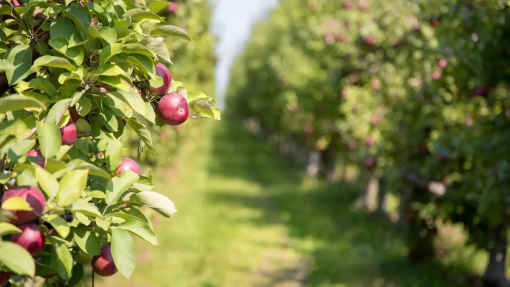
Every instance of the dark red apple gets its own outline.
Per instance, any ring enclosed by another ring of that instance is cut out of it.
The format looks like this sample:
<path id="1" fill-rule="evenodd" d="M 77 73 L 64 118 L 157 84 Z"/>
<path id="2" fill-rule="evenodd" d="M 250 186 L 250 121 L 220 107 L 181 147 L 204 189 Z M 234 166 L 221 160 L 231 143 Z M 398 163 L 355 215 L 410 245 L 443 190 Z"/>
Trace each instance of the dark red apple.
<path id="1" fill-rule="evenodd" d="M 93 268 L 94 272 L 100 276 L 106 277 L 114 275 L 117 271 L 113 258 L 111 251 L 111 246 L 112 245 L 108 244 L 101 247 L 100 255 L 93 256 L 91 263 Z"/>
<path id="2" fill-rule="evenodd" d="M 189 113 L 189 107 L 186 100 L 182 95 L 175 93 L 169 93 L 160 99 L 157 110 L 162 120 L 166 123 L 170 125 L 179 125 L 183 123 L 187 120 Z"/>
<path id="3" fill-rule="evenodd" d="M 371 168 L 375 167 L 376 163 L 376 161 L 373 157 L 369 157 L 365 159 L 365 165 L 367 168 Z"/>
<path id="4" fill-rule="evenodd" d="M 29 223 L 30 224 L 19 225 L 18 228 L 21 229 L 21 233 L 14 234 L 11 238 L 12 242 L 17 244 L 26 249 L 30 254 L 35 255 L 39 253 L 43 249 L 45 242 L 45 235 L 41 228 L 37 224 Z"/>
<path id="5" fill-rule="evenodd" d="M 121 163 L 119 167 L 117 168 L 116 173 L 120 176 L 122 172 L 126 170 L 130 170 L 138 174 L 141 174 L 141 170 L 140 167 L 136 161 L 130 158 L 124 158 Z"/>
<path id="6" fill-rule="evenodd" d="M 70 145 L 74 144 L 77 139 L 77 131 L 76 126 L 74 123 L 70 122 L 60 129 L 61 137 L 63 146 L 64 145 Z"/>
<path id="7" fill-rule="evenodd" d="M 162 96 L 166 94 L 170 87 L 172 82 L 172 78 L 171 74 L 166 66 L 160 63 L 158 63 L 155 68 L 156 68 L 156 74 L 161 77 L 162 77 L 163 81 L 163 82 L 162 86 L 158 87 L 152 87 L 152 85 L 149 89 L 150 93 L 155 96 Z"/>
<path id="8" fill-rule="evenodd" d="M 71 107 L 69 110 L 70 115 L 71 119 L 73 122 L 77 122 L 78 120 L 82 118 L 82 116 L 78 114 L 78 113 L 75 107 Z"/>
<path id="9" fill-rule="evenodd" d="M 167 9 L 169 14 L 176 14 L 176 13 L 178 9 L 178 3 L 174 2 L 171 2 L 168 6 L 168 8 Z"/>
<path id="10" fill-rule="evenodd" d="M 474 91 L 475 93 L 475 95 L 486 98 L 487 97 L 489 93 L 489 89 L 485 87 L 476 87 Z"/>
<path id="11" fill-rule="evenodd" d="M 2 286 L 6 285 L 9 281 L 11 277 L 12 273 L 10 272 L 6 272 L 0 271 L 0 286 Z"/>
<path id="12" fill-rule="evenodd" d="M 23 211 L 17 210 L 12 212 L 16 217 L 15 219 L 11 219 L 10 222 L 14 224 L 22 224 L 27 223 L 34 220 L 41 215 L 43 211 L 46 204 L 45 198 L 43 194 L 39 188 L 32 186 L 18 186 L 10 189 L 5 193 L 1 201 L 4 202 L 10 198 L 15 197 L 21 197 L 30 205 L 33 210 L 29 211 Z"/>
<path id="13" fill-rule="evenodd" d="M 41 158 L 40 160 L 36 161 L 36 164 L 43 168 L 44 168 L 45 164 L 45 159 L 44 159 L 42 154 L 40 150 L 38 149 L 32 149 L 25 155 L 28 157 L 36 157 Z"/>

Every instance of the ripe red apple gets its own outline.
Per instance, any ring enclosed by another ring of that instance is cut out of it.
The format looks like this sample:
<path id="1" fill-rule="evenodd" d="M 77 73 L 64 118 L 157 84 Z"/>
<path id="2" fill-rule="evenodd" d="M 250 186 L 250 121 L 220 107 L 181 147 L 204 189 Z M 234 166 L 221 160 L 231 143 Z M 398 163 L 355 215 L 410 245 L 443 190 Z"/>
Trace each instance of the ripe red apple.
<path id="1" fill-rule="evenodd" d="M 42 158 L 35 163 L 44 169 L 45 163 L 45 161 L 41 152 L 39 149 L 32 149 L 25 155 L 28 157 L 39 157 Z"/>
<path id="2" fill-rule="evenodd" d="M 70 145 L 74 144 L 77 139 L 77 131 L 76 126 L 74 123 L 70 122 L 60 129 L 60 130 L 62 142 L 63 145 Z"/>
<path id="3" fill-rule="evenodd" d="M 441 77 L 441 73 L 438 71 L 434 71 L 431 75 L 432 80 L 439 80 Z"/>
<path id="4" fill-rule="evenodd" d="M 178 9 L 178 3 L 174 2 L 171 2 L 168 6 L 168 8 L 167 9 L 169 14 L 176 14 L 176 13 Z"/>
<path id="5" fill-rule="evenodd" d="M 91 24 L 91 26 L 95 25 L 99 25 L 99 20 L 95 15 L 91 20 L 90 26 Z"/>
<path id="6" fill-rule="evenodd" d="M 438 63 L 438 66 L 443 69 L 444 68 L 447 66 L 447 60 L 445 59 L 440 59 Z"/>
<path id="7" fill-rule="evenodd" d="M 440 24 L 440 20 L 438 18 L 434 18 L 430 20 L 430 24 L 434 26 L 438 26 Z"/>
<path id="8" fill-rule="evenodd" d="M 373 80 L 372 79 L 371 84 L 372 89 L 376 91 L 380 89 L 381 87 L 381 82 L 378 80 Z"/>
<path id="9" fill-rule="evenodd" d="M 347 42 L 348 40 L 348 38 L 345 34 L 341 33 L 336 33 L 334 36 L 337 41 L 342 42 Z"/>
<path id="10" fill-rule="evenodd" d="M 162 86 L 158 87 L 150 87 L 149 90 L 152 95 L 158 96 L 162 96 L 166 94 L 170 87 L 172 82 L 172 77 L 168 69 L 164 64 L 158 63 L 155 68 L 156 68 L 156 74 L 161 77 L 163 78 L 163 82 Z"/>
<path id="11" fill-rule="evenodd" d="M 179 125 L 183 123 L 187 120 L 189 113 L 189 107 L 186 100 L 182 95 L 175 93 L 169 93 L 160 99 L 157 110 L 162 120 L 166 123 L 170 125 Z"/>
<path id="12" fill-rule="evenodd" d="M 365 162 L 365 166 L 368 168 L 374 168 L 376 165 L 376 161 L 373 157 L 370 157 L 366 158 L 364 162 Z"/>
<path id="13" fill-rule="evenodd" d="M 366 10 L 368 6 L 368 5 L 366 1 L 367 0 L 358 0 L 358 9 L 361 10 Z"/>
<path id="14" fill-rule="evenodd" d="M 352 8 L 352 2 L 350 0 L 346 0 L 343 5 L 344 9 L 349 10 L 353 9 Z"/>
<path id="15" fill-rule="evenodd" d="M 488 96 L 489 92 L 490 92 L 488 88 L 484 87 L 476 87 L 474 93 L 475 91 L 475 95 L 480 96 L 484 98 L 486 98 Z"/>
<path id="16" fill-rule="evenodd" d="M 11 277 L 12 273 L 10 272 L 6 272 L 0 271 L 0 286 L 2 286 L 6 285 L 9 281 Z"/>
<path id="17" fill-rule="evenodd" d="M 126 170 L 130 170 L 138 174 L 141 174 L 141 170 L 140 167 L 136 161 L 130 158 L 124 158 L 121 163 L 119 167 L 117 168 L 116 173 L 120 176 L 122 172 Z"/>
<path id="18" fill-rule="evenodd" d="M 325 33 L 323 36 L 324 40 L 328 43 L 330 44 L 334 42 L 335 40 L 335 38 L 333 34 L 331 33 Z"/>
<path id="19" fill-rule="evenodd" d="M 100 255 L 95 255 L 92 259 L 91 264 L 93 268 L 94 272 L 100 276 L 106 277 L 114 275 L 117 271 L 113 258 L 111 251 L 111 246 L 112 245 L 108 244 L 101 247 Z"/>
<path id="20" fill-rule="evenodd" d="M 37 224 L 29 223 L 30 224 L 19 225 L 18 228 L 21 229 L 21 233 L 14 234 L 11 238 L 12 242 L 17 244 L 26 249 L 30 254 L 35 255 L 39 253 L 43 249 L 45 242 L 45 235 L 41 228 Z"/>
<path id="21" fill-rule="evenodd" d="M 14 224 L 22 224 L 27 223 L 36 219 L 43 212 L 46 202 L 45 198 L 43 194 L 39 188 L 32 186 L 18 186 L 10 189 L 5 193 L 2 199 L 2 203 L 12 197 L 21 197 L 30 205 L 33 210 L 29 211 L 11 211 L 16 217 L 15 219 L 11 219 L 10 222 Z"/>
<path id="22" fill-rule="evenodd" d="M 69 110 L 70 115 L 71 119 L 73 122 L 77 122 L 78 120 L 82 118 L 82 116 L 78 114 L 78 113 L 75 107 L 71 107 Z"/>
<path id="23" fill-rule="evenodd" d="M 379 123 L 381 121 L 382 117 L 380 115 L 376 114 L 371 116 L 371 120 L 370 120 L 373 125 L 375 125 Z"/>
<path id="24" fill-rule="evenodd" d="M 366 140 L 365 143 L 368 146 L 373 146 L 375 144 L 375 140 L 373 136 L 369 136 Z"/>
<path id="25" fill-rule="evenodd" d="M 315 11 L 317 8 L 317 3 L 314 2 L 310 2 L 309 4 L 309 8 L 311 11 Z"/>
<path id="26" fill-rule="evenodd" d="M 376 36 L 372 35 L 369 36 L 365 38 L 364 39 L 365 43 L 371 46 L 375 46 L 377 42 L 377 40 Z"/>

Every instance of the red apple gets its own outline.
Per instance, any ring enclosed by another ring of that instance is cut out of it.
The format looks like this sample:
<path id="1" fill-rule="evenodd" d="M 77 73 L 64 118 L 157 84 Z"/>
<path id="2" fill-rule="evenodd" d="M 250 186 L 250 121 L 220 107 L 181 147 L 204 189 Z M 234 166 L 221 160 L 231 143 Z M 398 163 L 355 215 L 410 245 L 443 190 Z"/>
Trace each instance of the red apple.
<path id="1" fill-rule="evenodd" d="M 476 87 L 474 93 L 475 91 L 475 95 L 480 96 L 485 98 L 487 97 L 489 93 L 489 89 L 485 87 Z"/>
<path id="2" fill-rule="evenodd" d="M 368 5 L 366 1 L 367 0 L 358 0 L 358 9 L 361 10 L 366 10 L 368 6 Z"/>
<path id="3" fill-rule="evenodd" d="M 74 123 L 70 122 L 60 129 L 61 137 L 63 146 L 64 145 L 70 145 L 74 144 L 77 139 L 77 131 L 76 126 Z"/>
<path id="4" fill-rule="evenodd" d="M 91 20 L 90 26 L 99 25 L 99 20 L 98 18 L 94 16 Z"/>
<path id="5" fill-rule="evenodd" d="M 311 123 L 307 123 L 304 127 L 304 129 L 305 133 L 309 134 L 313 133 L 314 129 L 314 125 Z"/>
<path id="6" fill-rule="evenodd" d="M 373 80 L 372 79 L 371 84 L 372 89 L 376 91 L 380 89 L 381 88 L 381 84 L 379 80 Z"/>
<path id="7" fill-rule="evenodd" d="M 335 38 L 333 34 L 331 33 L 325 33 L 323 36 L 324 40 L 328 43 L 330 44 L 334 42 L 335 40 Z"/>
<path id="8" fill-rule="evenodd" d="M 112 245 L 108 244 L 101 247 L 100 255 L 93 256 L 91 263 L 93 268 L 94 272 L 100 276 L 106 277 L 114 275 L 117 271 L 113 258 L 111 251 L 111 246 Z"/>
<path id="9" fill-rule="evenodd" d="M 343 5 L 344 9 L 349 10 L 353 9 L 352 8 L 352 2 L 349 1 L 351 0 L 346 0 Z"/>
<path id="10" fill-rule="evenodd" d="M 130 158 L 124 158 L 121 163 L 119 167 L 117 168 L 116 173 L 120 176 L 122 172 L 126 170 L 130 170 L 138 174 L 141 174 L 141 170 L 140 167 L 136 161 Z"/>
<path id="11" fill-rule="evenodd" d="M 158 87 L 152 87 L 152 85 L 149 89 L 150 93 L 155 96 L 162 96 L 166 94 L 170 87 L 172 82 L 172 77 L 168 69 L 164 64 L 158 63 L 156 66 L 156 74 L 161 77 L 163 78 L 163 82 L 162 86 Z"/>
<path id="12" fill-rule="evenodd" d="M 157 110 L 162 120 L 166 123 L 170 125 L 179 125 L 183 123 L 187 120 L 189 113 L 189 107 L 186 100 L 182 95 L 175 93 L 169 93 L 160 99 Z"/>
<path id="13" fill-rule="evenodd" d="M 28 157 L 36 157 L 41 158 L 40 160 L 36 161 L 36 164 L 43 168 L 44 168 L 45 164 L 45 159 L 44 159 L 42 154 L 40 150 L 38 149 L 32 149 L 25 155 Z"/>
<path id="14" fill-rule="evenodd" d="M 438 71 L 434 71 L 431 75 L 432 80 L 439 80 L 441 77 L 441 73 Z"/>
<path id="15" fill-rule="evenodd" d="M 2 203 L 12 197 L 21 197 L 30 205 L 33 210 L 29 211 L 11 211 L 16 217 L 16 219 L 11 219 L 10 222 L 14 224 L 22 224 L 27 223 L 34 220 L 41 215 L 44 209 L 46 202 L 45 198 L 43 194 L 39 188 L 32 186 L 18 186 L 10 189 L 5 193 L 2 199 Z"/>
<path id="16" fill-rule="evenodd" d="M 365 159 L 365 166 L 368 168 L 372 168 L 376 166 L 376 161 L 373 157 L 369 157 Z"/>
<path id="17" fill-rule="evenodd" d="M 347 42 L 348 40 L 348 38 L 345 34 L 341 33 L 336 33 L 334 36 L 337 41 L 342 42 Z"/>
<path id="18" fill-rule="evenodd" d="M 371 46 L 375 46 L 377 42 L 377 40 L 376 36 L 372 35 L 369 36 L 365 38 L 364 39 L 365 43 Z"/>
<path id="19" fill-rule="evenodd" d="M 443 69 L 444 68 L 447 66 L 447 60 L 445 59 L 440 59 L 438 63 L 438 66 Z"/>
<path id="20" fill-rule="evenodd" d="M 10 272 L 6 272 L 0 271 L 0 286 L 2 286 L 6 285 L 9 281 L 11 277 L 12 273 Z"/>
<path id="21" fill-rule="evenodd" d="M 15 243 L 21 246 L 27 250 L 30 254 L 35 255 L 39 253 L 43 249 L 45 241 L 45 236 L 43 230 L 36 224 L 31 223 L 27 224 L 21 225 L 17 227 L 23 232 L 12 235 L 11 239 L 13 243 Z"/>
<path id="22" fill-rule="evenodd" d="M 310 2 L 309 4 L 309 8 L 311 11 L 315 11 L 317 8 L 317 3 L 314 2 Z"/>
<path id="23" fill-rule="evenodd" d="M 366 140 L 365 143 L 368 146 L 373 146 L 375 144 L 375 140 L 373 136 L 369 136 Z"/>
<path id="24" fill-rule="evenodd" d="M 167 9 L 169 14 L 176 14 L 176 13 L 178 9 L 178 3 L 174 2 L 171 2 L 168 6 L 168 8 Z"/>

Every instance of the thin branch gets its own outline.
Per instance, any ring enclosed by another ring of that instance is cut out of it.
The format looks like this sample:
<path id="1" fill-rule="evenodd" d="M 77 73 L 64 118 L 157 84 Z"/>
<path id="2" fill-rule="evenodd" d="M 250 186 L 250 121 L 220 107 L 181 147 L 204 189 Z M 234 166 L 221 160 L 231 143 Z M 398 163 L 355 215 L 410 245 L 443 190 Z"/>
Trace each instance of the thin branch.
<path id="1" fill-rule="evenodd" d="M 423 178 L 417 174 L 407 171 L 403 173 L 403 179 L 416 185 L 421 188 L 426 189 L 427 189 L 432 193 L 438 196 L 443 196 L 446 192 L 446 187 L 447 187 L 444 183 L 435 181 L 430 181 Z"/>
<path id="2" fill-rule="evenodd" d="M 33 136 L 37 131 L 37 126 L 34 126 L 27 135 L 26 135 L 21 139 L 27 139 Z M 44 118 L 40 121 L 43 123 L 45 122 L 46 118 Z"/>

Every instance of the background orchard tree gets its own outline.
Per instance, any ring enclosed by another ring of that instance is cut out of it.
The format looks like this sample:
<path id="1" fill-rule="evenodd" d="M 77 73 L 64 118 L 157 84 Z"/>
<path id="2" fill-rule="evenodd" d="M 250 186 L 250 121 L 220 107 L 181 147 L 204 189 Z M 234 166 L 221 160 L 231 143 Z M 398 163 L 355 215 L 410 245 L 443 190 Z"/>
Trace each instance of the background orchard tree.
<path id="1" fill-rule="evenodd" d="M 154 145 L 148 125 L 180 125 L 189 117 L 219 119 L 219 110 L 210 105 L 215 101 L 201 92 L 188 92 L 182 83 L 175 80 L 167 68 L 172 64 L 169 51 L 159 37 L 173 36 L 173 41 L 192 40 L 183 29 L 165 23 L 157 13 L 169 6 L 167 1 L 98 1 L 94 2 L 68 1 L 61 3 L 50 1 L 1 1 L 0 8 L 3 20 L 0 26 L 0 153 L 2 172 L 0 178 L 2 198 L 0 214 L 0 270 L 0 283 L 18 286 L 45 282 L 47 286 L 75 286 L 81 281 L 84 273 L 82 263 L 84 258 L 90 261 L 96 274 L 109 277 L 118 271 L 129 278 L 135 267 L 133 234 L 154 245 L 158 244 L 150 221 L 139 208 L 146 206 L 169 218 L 176 210 L 171 200 L 153 190 L 151 173 L 141 171 L 137 162 L 123 155 L 122 135 L 129 129 L 139 136 L 140 149 L 151 150 Z M 165 97 L 179 100 L 179 105 L 167 105 Z"/>

